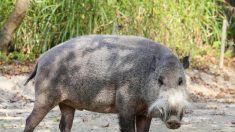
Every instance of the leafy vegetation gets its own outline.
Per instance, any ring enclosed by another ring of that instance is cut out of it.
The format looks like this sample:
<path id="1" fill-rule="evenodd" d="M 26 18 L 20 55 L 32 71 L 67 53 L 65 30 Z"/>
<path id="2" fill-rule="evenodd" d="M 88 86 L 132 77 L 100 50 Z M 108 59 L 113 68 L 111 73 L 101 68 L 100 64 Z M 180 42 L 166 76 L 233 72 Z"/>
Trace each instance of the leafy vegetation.
<path id="1" fill-rule="evenodd" d="M 22 59 L 24 54 L 26 59 L 32 59 L 57 44 L 76 36 L 87 34 L 119 34 L 144 36 L 165 44 L 180 56 L 191 53 L 193 60 L 197 60 L 199 55 L 201 56 L 213 53 L 214 57 L 218 55 L 219 51 L 221 28 L 223 17 L 223 11 L 220 5 L 218 4 L 219 0 L 209 0 L 205 1 L 195 0 L 188 1 L 182 0 L 121 0 L 54 0 L 32 0 L 31 5 L 23 22 L 15 35 L 13 45 L 11 48 L 13 52 L 11 56 Z M 4 21 L 14 7 L 15 1 L 1 0 L 0 5 L 0 10 L 1 14 L 0 19 L 0 26 Z M 14 55 L 18 52 L 21 55 Z"/>

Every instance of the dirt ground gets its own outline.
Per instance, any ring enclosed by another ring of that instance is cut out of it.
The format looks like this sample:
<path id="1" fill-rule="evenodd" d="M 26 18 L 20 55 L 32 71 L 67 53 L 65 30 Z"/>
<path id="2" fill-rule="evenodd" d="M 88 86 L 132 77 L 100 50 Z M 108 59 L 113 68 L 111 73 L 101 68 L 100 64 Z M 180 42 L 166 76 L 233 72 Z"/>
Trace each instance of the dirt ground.
<path id="1" fill-rule="evenodd" d="M 206 70 L 187 70 L 188 89 L 192 100 L 192 107 L 186 111 L 186 113 L 183 119 L 181 128 L 174 130 L 170 130 L 158 119 L 153 119 L 150 130 L 152 132 L 156 131 L 165 132 L 205 132 L 211 131 L 216 132 L 235 132 L 235 71 L 231 69 L 227 69 L 223 71 L 211 68 Z M 34 93 L 33 83 L 31 82 L 26 86 L 22 86 L 27 76 L 25 75 L 10 76 L 0 75 L 0 131 L 9 132 L 23 131 L 25 122 L 25 120 L 30 113 L 33 107 Z M 117 115 L 113 114 L 103 114 L 86 111 L 76 111 L 75 118 L 72 130 L 74 132 L 118 132 L 119 130 Z M 59 131 L 58 125 L 59 127 L 60 113 L 58 107 L 55 107 L 43 120 L 35 130 L 37 132 L 55 132 Z"/>

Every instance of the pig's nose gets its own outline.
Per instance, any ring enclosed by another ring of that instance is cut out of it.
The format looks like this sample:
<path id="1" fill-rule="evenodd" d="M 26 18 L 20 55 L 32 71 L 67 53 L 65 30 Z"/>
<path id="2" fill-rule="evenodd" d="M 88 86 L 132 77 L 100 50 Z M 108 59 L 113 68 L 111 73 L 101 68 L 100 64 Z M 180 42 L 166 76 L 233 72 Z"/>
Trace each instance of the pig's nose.
<path id="1" fill-rule="evenodd" d="M 171 129 L 176 129 L 180 127 L 181 125 L 179 121 L 175 120 L 170 120 L 166 122 L 168 128 Z"/>

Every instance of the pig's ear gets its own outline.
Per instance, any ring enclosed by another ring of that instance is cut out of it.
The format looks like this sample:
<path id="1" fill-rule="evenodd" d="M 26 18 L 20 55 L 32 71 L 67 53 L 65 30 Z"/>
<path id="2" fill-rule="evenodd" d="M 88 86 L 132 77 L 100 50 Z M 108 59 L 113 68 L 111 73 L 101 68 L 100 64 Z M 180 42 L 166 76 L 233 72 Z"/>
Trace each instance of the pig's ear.
<path id="1" fill-rule="evenodd" d="M 189 56 L 186 56 L 181 59 L 180 60 L 184 68 L 185 69 L 189 68 Z"/>
<path id="2" fill-rule="evenodd" d="M 156 57 L 153 55 L 150 65 L 150 72 L 151 72 L 155 71 L 156 67 Z"/>

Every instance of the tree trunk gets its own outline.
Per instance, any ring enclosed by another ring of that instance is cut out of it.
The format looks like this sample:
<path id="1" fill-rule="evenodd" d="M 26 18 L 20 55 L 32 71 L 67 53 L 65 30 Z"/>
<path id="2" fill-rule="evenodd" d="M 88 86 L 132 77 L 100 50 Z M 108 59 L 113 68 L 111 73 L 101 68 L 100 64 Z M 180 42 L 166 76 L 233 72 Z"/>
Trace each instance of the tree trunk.
<path id="1" fill-rule="evenodd" d="M 8 48 L 10 45 L 11 40 L 13 35 L 15 31 L 22 21 L 25 15 L 29 5 L 30 1 L 31 0 L 17 0 L 16 3 L 15 8 L 11 14 L 8 19 L 4 24 L 1 30 L 0 31 L 0 51 L 4 51 L 2 52 L 6 53 L 8 52 Z"/>
<path id="2" fill-rule="evenodd" d="M 224 61 L 224 52 L 226 40 L 226 36 L 228 21 L 227 23 L 227 18 L 224 18 L 223 23 L 222 29 L 221 42 L 221 51 L 220 55 L 219 68 L 222 69 L 223 69 Z"/>

